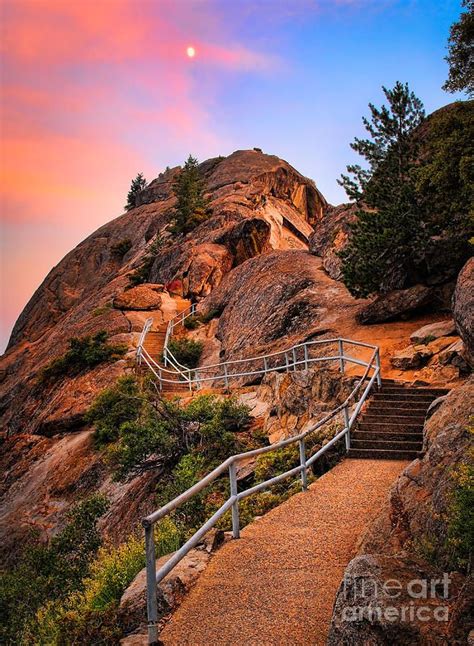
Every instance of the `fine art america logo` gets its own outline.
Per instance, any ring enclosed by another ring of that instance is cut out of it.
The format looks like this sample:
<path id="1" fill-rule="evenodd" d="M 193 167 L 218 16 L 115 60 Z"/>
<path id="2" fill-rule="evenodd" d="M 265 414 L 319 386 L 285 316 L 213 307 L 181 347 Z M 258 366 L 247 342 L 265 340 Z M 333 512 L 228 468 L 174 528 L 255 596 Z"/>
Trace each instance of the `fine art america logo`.
<path id="1" fill-rule="evenodd" d="M 449 618 L 449 606 L 442 601 L 449 598 L 449 587 L 451 580 L 448 574 L 444 573 L 442 578 L 430 579 L 414 579 L 402 582 L 397 579 L 390 579 L 382 581 L 373 576 L 355 577 L 345 577 L 343 584 L 343 595 L 346 602 L 342 615 L 342 620 L 350 622 L 368 621 L 372 623 L 377 622 L 399 622 L 406 623 L 435 621 L 440 622 L 447 622 Z"/>

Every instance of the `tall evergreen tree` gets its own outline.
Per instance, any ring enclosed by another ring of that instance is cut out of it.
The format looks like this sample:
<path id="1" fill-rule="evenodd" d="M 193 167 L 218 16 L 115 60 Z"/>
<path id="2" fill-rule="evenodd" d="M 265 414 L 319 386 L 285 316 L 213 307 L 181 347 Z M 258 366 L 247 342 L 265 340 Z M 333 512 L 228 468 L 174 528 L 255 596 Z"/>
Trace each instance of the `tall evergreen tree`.
<path id="1" fill-rule="evenodd" d="M 127 211 L 135 208 L 135 199 L 139 192 L 144 189 L 147 183 L 142 173 L 138 173 L 135 179 L 132 180 L 131 186 L 127 196 L 127 203 L 125 207 Z"/>
<path id="2" fill-rule="evenodd" d="M 449 65 L 449 76 L 442 88 L 449 92 L 466 91 L 470 97 L 474 96 L 474 0 L 462 0 L 462 6 L 468 10 L 461 13 L 459 20 L 451 26 L 448 44 L 448 55 L 446 59 Z"/>
<path id="3" fill-rule="evenodd" d="M 173 185 L 173 189 L 177 202 L 172 214 L 174 219 L 174 223 L 171 230 L 175 233 L 186 233 L 192 230 L 209 216 L 210 212 L 208 199 L 204 196 L 205 190 L 205 184 L 200 174 L 197 159 L 189 155 L 189 156 Z"/>
<path id="4" fill-rule="evenodd" d="M 409 89 L 408 85 L 397 82 L 393 89 L 382 88 L 389 105 L 379 109 L 370 103 L 370 119 L 363 118 L 364 126 L 370 135 L 368 139 L 356 139 L 350 146 L 366 160 L 367 166 L 353 165 L 347 166 L 348 174 L 342 176 L 339 182 L 345 189 L 349 197 L 356 200 L 361 208 L 358 214 L 358 221 L 353 225 L 352 238 L 341 254 L 343 262 L 343 281 L 354 296 L 365 297 L 376 292 L 383 292 L 404 286 L 409 276 L 415 274 L 418 257 L 426 243 L 427 233 L 419 212 L 413 172 L 417 158 L 417 149 L 412 133 L 424 119 L 425 114 L 422 103 Z"/>

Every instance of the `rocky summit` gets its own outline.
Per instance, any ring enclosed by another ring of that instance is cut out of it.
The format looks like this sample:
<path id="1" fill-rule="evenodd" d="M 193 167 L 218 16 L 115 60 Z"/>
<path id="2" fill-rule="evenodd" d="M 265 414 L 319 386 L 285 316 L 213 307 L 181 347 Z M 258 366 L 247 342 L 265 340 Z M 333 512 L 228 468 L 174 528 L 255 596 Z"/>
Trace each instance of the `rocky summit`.
<path id="1" fill-rule="evenodd" d="M 76 502 L 97 491 L 108 498 L 108 508 L 98 523 L 102 539 L 119 546 L 135 532 L 141 518 L 156 507 L 165 468 L 159 462 L 119 480 L 112 471 L 113 451 L 100 448 L 90 410 L 97 396 L 126 376 L 145 381 L 152 374 L 136 364 L 136 353 L 144 323 L 151 318 L 146 347 L 158 367 L 164 365 L 162 354 L 168 322 L 194 304 L 195 312 L 177 338 L 201 348 L 197 367 L 279 352 L 297 344 L 345 337 L 380 347 L 384 397 L 372 401 L 357 432 L 368 458 L 392 457 L 388 471 L 380 460 L 370 468 L 358 463 L 359 482 L 367 482 L 377 506 L 359 525 L 369 524 L 369 531 L 356 555 L 354 537 L 345 534 L 340 559 L 331 574 L 321 573 L 322 585 L 335 596 L 346 564 L 348 576 L 414 576 L 432 569 L 425 547 L 430 536 L 441 537 L 431 553 L 442 554 L 448 568 L 446 515 L 454 485 L 446 472 L 460 465 L 468 442 L 470 379 L 474 353 L 472 322 L 473 265 L 470 259 L 455 281 L 450 271 L 434 285 L 417 284 L 371 299 L 354 299 L 342 282 L 340 250 L 346 246 L 358 213 L 353 204 L 330 206 L 315 184 L 279 157 L 254 149 L 208 160 L 198 165 L 208 204 L 208 215 L 190 232 L 177 234 L 172 225 L 176 181 L 183 169 L 167 169 L 134 196 L 134 207 L 94 232 L 52 269 L 20 315 L 1 363 L 0 545 L 6 562 L 15 563 L 22 542 L 33 533 L 45 544 L 66 526 Z M 320 367 L 316 364 L 299 372 L 279 371 L 237 380 L 230 393 L 251 408 L 252 425 L 265 445 L 301 432 L 345 399 L 362 371 L 352 364 L 342 378 L 338 365 Z M 317 639 L 329 634 L 329 644 L 425 643 L 425 628 L 387 625 L 344 624 L 341 619 L 348 601 L 340 589 L 329 629 L 332 598 L 325 602 Z M 145 577 L 140 560 L 115 618 L 119 631 L 110 642 L 143 643 Z M 205 569 L 213 552 L 200 544 L 188 559 L 192 573 L 184 567 L 160 586 L 164 614 L 174 610 Z M 336 517 L 351 483 L 350 460 L 311 493 L 316 503 L 337 490 L 339 498 L 331 506 Z M 276 517 L 283 532 L 285 508 L 289 518 L 301 518 L 298 498 L 248 534 L 261 536 L 264 545 Z M 455 643 L 467 626 L 455 620 L 435 643 Z M 466 604 L 464 573 L 457 573 L 451 606 Z M 177 395 L 192 405 L 193 398 L 183 383 L 163 389 L 163 401 Z M 239 482 L 250 482 L 263 467 L 249 460 L 238 474 Z M 403 458 L 415 459 L 406 469 L 396 456 L 400 443 L 409 442 L 416 433 L 413 452 L 402 450 Z M 309 568 L 312 562 L 300 531 L 295 529 L 301 561 Z M 212 379 L 204 391 L 226 399 L 230 392 Z M 223 565 L 216 560 L 216 571 L 231 572 L 235 562 L 227 555 Z M 366 347 L 352 347 L 351 356 L 367 361 Z M 342 455 L 335 453 L 325 458 L 323 470 L 329 470 Z M 366 443 L 377 432 L 377 456 Z M 226 619 L 225 603 L 219 598 L 220 622 Z M 362 484 L 357 488 L 358 504 L 364 506 Z M 402 469 L 387 499 L 386 489 Z M 339 517 L 350 518 L 351 510 L 345 506 Z M 271 547 L 277 561 L 279 536 Z M 172 631 L 181 635 L 178 615 Z M 314 531 L 325 518 L 316 514 Z M 372 476 L 380 471 L 379 490 Z M 225 545 L 222 554 L 238 553 Z M 195 612 L 192 599 L 185 612 Z M 165 420 L 168 408 L 159 409 Z"/>

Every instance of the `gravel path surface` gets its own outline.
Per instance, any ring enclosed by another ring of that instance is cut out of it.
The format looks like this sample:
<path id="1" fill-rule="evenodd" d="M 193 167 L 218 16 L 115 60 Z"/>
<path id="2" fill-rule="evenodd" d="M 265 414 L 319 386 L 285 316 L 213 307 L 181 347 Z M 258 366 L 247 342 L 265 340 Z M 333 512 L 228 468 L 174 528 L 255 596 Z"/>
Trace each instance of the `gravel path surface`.
<path id="1" fill-rule="evenodd" d="M 325 644 L 335 596 L 347 564 L 355 554 L 358 540 L 369 522 L 379 511 L 395 478 L 408 463 L 403 461 L 346 459 L 311 485 L 307 492 L 296 495 L 244 529 L 239 540 L 229 542 L 221 548 L 162 632 L 161 639 L 166 646 L 321 646 Z"/>

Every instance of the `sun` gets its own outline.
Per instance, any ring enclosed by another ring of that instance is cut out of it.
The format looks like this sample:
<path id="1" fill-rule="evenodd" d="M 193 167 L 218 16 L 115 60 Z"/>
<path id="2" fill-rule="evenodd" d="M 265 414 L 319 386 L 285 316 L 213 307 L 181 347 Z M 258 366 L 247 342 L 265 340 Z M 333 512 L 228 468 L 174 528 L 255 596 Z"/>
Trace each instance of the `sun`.
<path id="1" fill-rule="evenodd" d="M 190 58 L 194 58 L 196 54 L 196 51 L 194 47 L 190 46 L 188 46 L 186 50 L 187 56 Z"/>

